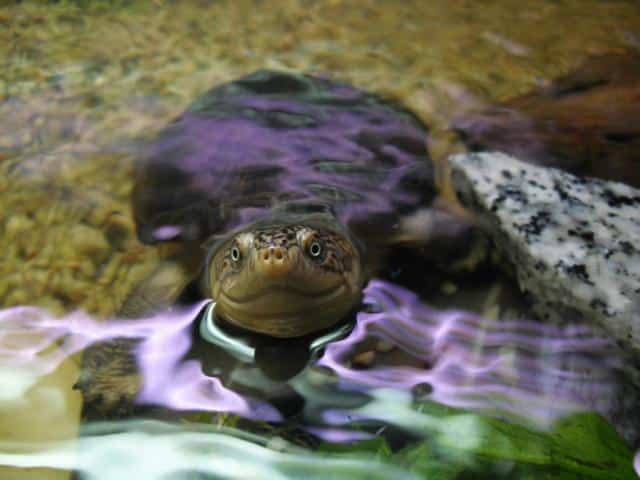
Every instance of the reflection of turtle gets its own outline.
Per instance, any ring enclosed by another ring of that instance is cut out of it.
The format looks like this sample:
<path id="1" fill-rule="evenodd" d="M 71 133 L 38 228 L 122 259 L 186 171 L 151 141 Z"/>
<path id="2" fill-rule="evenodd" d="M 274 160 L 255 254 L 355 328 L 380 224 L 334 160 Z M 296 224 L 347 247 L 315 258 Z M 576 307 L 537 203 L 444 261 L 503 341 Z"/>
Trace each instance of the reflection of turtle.
<path id="1" fill-rule="evenodd" d="M 200 296 L 216 298 L 216 315 L 239 328 L 275 337 L 298 337 L 329 327 L 358 307 L 362 286 L 396 244 L 419 245 L 426 253 L 436 237 L 460 238 L 459 223 L 443 212 L 429 209 L 435 197 L 432 168 L 425 145 L 427 130 L 413 114 L 394 104 L 344 84 L 310 76 L 261 71 L 206 92 L 162 132 L 138 167 L 133 202 L 139 238 L 145 243 L 173 242 L 186 247 L 129 295 L 120 314 L 133 317 L 171 304 L 190 281 L 199 277 Z M 135 371 L 130 361 L 108 360 L 129 347 L 114 341 L 94 348 L 85 355 L 85 372 L 79 385 L 89 399 L 101 395 L 109 403 L 121 394 L 105 391 L 114 385 L 113 373 L 129 374 Z M 456 242 L 437 242 L 449 247 Z"/>

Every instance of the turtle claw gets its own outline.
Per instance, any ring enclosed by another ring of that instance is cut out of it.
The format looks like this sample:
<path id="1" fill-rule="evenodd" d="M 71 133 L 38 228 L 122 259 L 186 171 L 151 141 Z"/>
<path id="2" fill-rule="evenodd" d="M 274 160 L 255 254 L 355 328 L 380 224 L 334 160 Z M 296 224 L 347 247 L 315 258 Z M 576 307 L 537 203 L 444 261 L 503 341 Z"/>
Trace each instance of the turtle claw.
<path id="1" fill-rule="evenodd" d="M 79 376 L 73 388 L 81 392 L 84 400 L 84 408 L 86 412 L 93 412 L 100 416 L 115 416 L 118 412 L 131 411 L 136 396 L 141 386 L 141 378 L 138 371 L 136 360 L 132 352 L 135 345 L 135 340 L 126 338 L 95 344 L 84 352 L 82 362 L 83 366 Z"/>
<path id="2" fill-rule="evenodd" d="M 130 415 L 133 409 L 134 401 L 139 390 L 140 382 L 139 376 L 135 374 L 114 377 L 106 375 L 102 376 L 86 372 L 82 372 L 77 382 L 74 384 L 73 389 L 78 390 L 82 393 L 85 409 L 97 412 L 102 415 L 109 415 L 117 418 Z"/>
<path id="3" fill-rule="evenodd" d="M 131 411 L 136 396 L 140 389 L 141 382 L 140 375 L 135 372 L 125 374 L 114 372 L 109 363 L 98 370 L 83 368 L 72 389 L 81 391 L 85 407 L 100 413 L 119 416 L 118 412 L 124 413 Z"/>

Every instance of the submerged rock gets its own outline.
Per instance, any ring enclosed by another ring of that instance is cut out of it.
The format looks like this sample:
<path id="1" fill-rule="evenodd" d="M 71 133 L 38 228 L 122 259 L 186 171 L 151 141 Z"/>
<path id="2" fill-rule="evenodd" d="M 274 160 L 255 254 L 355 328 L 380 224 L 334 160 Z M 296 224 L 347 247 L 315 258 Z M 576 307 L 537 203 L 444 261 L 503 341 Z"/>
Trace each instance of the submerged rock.
<path id="1" fill-rule="evenodd" d="M 494 241 L 499 252 L 513 264 L 521 288 L 531 293 L 536 303 L 535 307 L 543 317 L 558 320 L 574 320 L 579 316 L 600 326 L 620 344 L 640 355 L 640 248 L 637 243 L 640 236 L 640 191 L 623 184 L 579 177 L 555 169 L 529 165 L 503 153 L 479 153 L 451 157 L 454 184 L 462 202 L 476 213 Z"/>
<path id="2" fill-rule="evenodd" d="M 576 174 L 623 182 L 640 188 L 640 55 L 630 52 L 591 57 L 571 73 L 553 81 L 550 85 L 479 112 L 464 114 L 453 120 L 453 129 L 457 131 L 466 145 L 477 151 L 498 150 L 532 163 L 557 167 Z"/>

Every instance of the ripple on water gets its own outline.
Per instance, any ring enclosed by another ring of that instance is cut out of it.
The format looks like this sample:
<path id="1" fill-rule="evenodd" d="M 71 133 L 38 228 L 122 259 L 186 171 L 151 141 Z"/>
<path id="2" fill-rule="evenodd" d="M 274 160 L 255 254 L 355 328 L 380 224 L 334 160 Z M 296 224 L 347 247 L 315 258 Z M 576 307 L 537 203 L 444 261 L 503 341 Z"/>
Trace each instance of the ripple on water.
<path id="1" fill-rule="evenodd" d="M 186 464 L 207 476 L 240 468 L 249 475 L 258 471 L 275 472 L 271 478 L 295 478 L 303 471 L 321 479 L 323 465 L 335 461 L 337 477 L 361 473 L 371 460 L 371 450 L 359 451 L 360 445 L 376 445 L 374 458 L 385 458 L 374 478 L 412 478 L 407 460 L 427 443 L 441 451 L 438 461 L 475 469 L 480 455 L 489 455 L 492 461 L 547 465 L 551 468 L 589 469 L 590 474 L 611 465 L 626 475 L 631 468 L 631 455 L 614 431 L 602 421 L 582 416 L 593 410 L 610 419 L 622 435 L 628 434 L 624 401 L 635 402 L 619 383 L 621 360 L 614 345 L 582 326 L 557 327 L 525 321 L 490 321 L 464 311 L 438 311 L 423 304 L 413 293 L 389 283 L 373 280 L 365 291 L 365 303 L 377 306 L 359 314 L 356 327 L 347 338 L 330 344 L 315 366 L 284 382 L 292 395 L 304 398 L 304 410 L 288 420 L 264 392 L 273 392 L 274 381 L 264 383 L 270 388 L 251 392 L 228 385 L 227 379 L 207 376 L 198 358 L 184 359 L 191 346 L 192 325 L 203 304 L 135 321 L 98 322 L 79 312 L 57 319 L 34 307 L 18 307 L 0 311 L 3 405 L 18 405 L 26 390 L 39 388 L 38 378 L 54 371 L 67 358 L 94 343 L 125 336 L 142 338 L 137 354 L 144 382 L 137 401 L 189 416 L 193 411 L 222 412 L 275 428 L 269 436 L 192 424 L 175 425 L 150 422 L 88 424 L 81 430 L 78 456 L 70 456 L 68 443 L 19 445 L 34 452 L 28 454 L 0 446 L 0 464 L 81 469 L 91 478 L 117 478 L 126 463 L 149 479 L 172 472 Z M 347 444 L 341 456 L 327 459 L 290 444 L 279 436 L 278 425 L 293 426 L 311 433 L 325 446 Z M 373 338 L 396 347 L 385 353 L 404 355 L 402 363 L 387 362 L 383 354 L 365 368 L 350 362 L 360 346 Z M 574 465 L 567 459 L 572 455 L 590 457 L 590 466 Z M 107 462 L 106 458 L 123 458 L 131 462 Z M 250 365 L 239 365 L 240 370 L 256 370 Z"/>

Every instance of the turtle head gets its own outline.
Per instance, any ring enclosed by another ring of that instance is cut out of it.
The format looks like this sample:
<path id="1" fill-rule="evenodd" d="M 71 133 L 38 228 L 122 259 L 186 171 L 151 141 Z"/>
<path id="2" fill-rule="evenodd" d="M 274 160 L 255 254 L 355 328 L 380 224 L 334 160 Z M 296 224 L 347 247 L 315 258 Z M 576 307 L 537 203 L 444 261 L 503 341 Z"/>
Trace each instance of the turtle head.
<path id="1" fill-rule="evenodd" d="M 345 317 L 359 304 L 364 281 L 360 260 L 361 256 L 356 244 L 334 218 L 324 215 L 292 216 L 285 218 L 261 220 L 233 233 L 215 245 L 209 252 L 207 277 L 210 295 L 216 300 L 216 314 L 232 324 L 248 330 L 276 337 L 296 337 L 329 327 Z"/>

